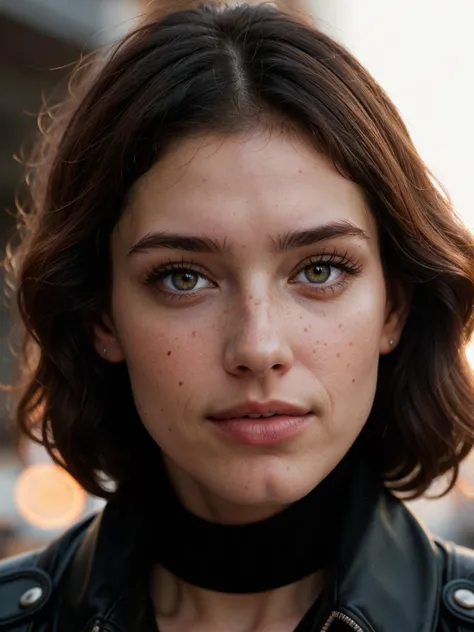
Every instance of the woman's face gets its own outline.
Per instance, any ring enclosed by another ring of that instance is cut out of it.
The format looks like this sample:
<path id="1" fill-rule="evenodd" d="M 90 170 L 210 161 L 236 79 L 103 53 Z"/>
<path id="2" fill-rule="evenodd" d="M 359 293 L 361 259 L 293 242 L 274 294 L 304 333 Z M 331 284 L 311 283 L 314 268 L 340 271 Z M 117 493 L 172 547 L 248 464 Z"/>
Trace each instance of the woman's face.
<path id="1" fill-rule="evenodd" d="M 287 135 L 256 133 L 252 135 L 209 136 L 184 140 L 137 182 L 131 193 L 130 202 L 112 236 L 113 288 L 108 326 L 96 326 L 96 347 L 110 362 L 126 361 L 137 410 L 147 430 L 165 454 L 167 467 L 185 503 L 197 512 L 230 519 L 231 508 L 239 507 L 238 516 L 262 516 L 305 495 L 333 469 L 356 439 L 366 421 L 374 399 L 379 357 L 398 343 L 403 319 L 399 308 L 389 305 L 380 257 L 376 226 L 358 186 L 341 177 L 329 162 L 302 141 Z M 245 414 L 277 413 L 275 417 L 244 418 Z"/>

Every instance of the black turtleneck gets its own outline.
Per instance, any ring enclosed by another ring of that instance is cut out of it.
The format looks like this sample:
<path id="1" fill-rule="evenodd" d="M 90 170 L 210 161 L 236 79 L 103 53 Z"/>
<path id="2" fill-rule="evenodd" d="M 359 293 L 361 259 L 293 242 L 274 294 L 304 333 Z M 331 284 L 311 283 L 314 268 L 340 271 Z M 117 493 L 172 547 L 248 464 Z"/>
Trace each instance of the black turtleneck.
<path id="1" fill-rule="evenodd" d="M 159 509 L 154 520 L 150 524 L 154 550 L 154 561 L 182 580 L 205 589 L 221 592 L 247 594 L 272 590 L 295 582 L 331 565 L 334 560 L 343 518 L 342 514 L 350 476 L 352 459 L 350 452 L 329 475 L 308 494 L 279 513 L 267 519 L 249 524 L 225 525 L 202 519 L 185 509 L 179 501 L 161 464 L 160 484 L 155 497 L 159 499 Z"/>

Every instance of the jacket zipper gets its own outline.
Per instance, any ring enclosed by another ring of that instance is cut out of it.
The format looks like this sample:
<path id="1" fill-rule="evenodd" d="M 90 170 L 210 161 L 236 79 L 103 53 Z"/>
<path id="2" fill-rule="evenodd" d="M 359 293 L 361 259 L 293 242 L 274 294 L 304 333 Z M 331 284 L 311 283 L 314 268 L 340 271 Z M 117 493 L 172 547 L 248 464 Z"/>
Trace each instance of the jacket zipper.
<path id="1" fill-rule="evenodd" d="M 330 628 L 332 624 L 336 619 L 343 622 L 355 632 L 364 632 L 362 628 L 354 621 L 346 615 L 342 613 L 337 611 L 333 611 L 322 628 L 320 632 L 329 632 Z"/>

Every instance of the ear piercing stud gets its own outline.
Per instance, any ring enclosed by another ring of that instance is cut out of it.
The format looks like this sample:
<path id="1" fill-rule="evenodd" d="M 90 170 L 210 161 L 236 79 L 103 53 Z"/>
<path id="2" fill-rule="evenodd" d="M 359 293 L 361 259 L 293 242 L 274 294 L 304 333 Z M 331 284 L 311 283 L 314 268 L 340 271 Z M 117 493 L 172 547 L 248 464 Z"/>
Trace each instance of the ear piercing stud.
<path id="1" fill-rule="evenodd" d="M 394 341 L 395 340 L 391 339 L 389 341 L 390 346 L 393 346 L 394 345 Z"/>
<path id="2" fill-rule="evenodd" d="M 106 355 L 107 355 L 107 349 L 105 346 L 103 349 L 103 354 Z"/>

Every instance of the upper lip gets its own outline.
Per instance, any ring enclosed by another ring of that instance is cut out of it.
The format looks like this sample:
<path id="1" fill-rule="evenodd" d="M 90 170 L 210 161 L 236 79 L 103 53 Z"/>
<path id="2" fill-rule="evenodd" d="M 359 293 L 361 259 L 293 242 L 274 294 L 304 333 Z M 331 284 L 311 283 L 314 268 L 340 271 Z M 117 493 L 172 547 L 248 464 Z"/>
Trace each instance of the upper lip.
<path id="1" fill-rule="evenodd" d="M 278 415 L 299 416 L 304 416 L 310 412 L 308 408 L 295 404 L 283 401 L 275 401 L 264 402 L 250 401 L 239 404 L 212 414 L 210 419 L 219 421 L 244 417 L 248 415 L 258 414 L 262 415 L 267 414 L 274 413 Z"/>

